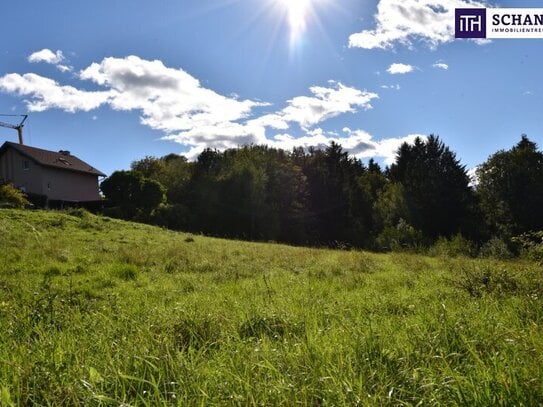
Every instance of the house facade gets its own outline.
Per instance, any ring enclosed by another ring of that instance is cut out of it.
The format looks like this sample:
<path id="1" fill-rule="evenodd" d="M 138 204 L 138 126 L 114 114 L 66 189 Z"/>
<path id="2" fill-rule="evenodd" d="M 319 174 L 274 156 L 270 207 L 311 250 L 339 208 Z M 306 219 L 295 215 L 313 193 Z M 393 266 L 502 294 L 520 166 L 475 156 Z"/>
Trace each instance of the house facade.
<path id="1" fill-rule="evenodd" d="M 25 192 L 45 196 L 51 201 L 60 201 L 76 203 L 96 201 L 100 200 L 98 181 L 99 177 L 106 177 L 103 173 L 66 151 L 55 152 L 10 142 L 5 142 L 0 148 L 0 181 L 8 182 Z"/>

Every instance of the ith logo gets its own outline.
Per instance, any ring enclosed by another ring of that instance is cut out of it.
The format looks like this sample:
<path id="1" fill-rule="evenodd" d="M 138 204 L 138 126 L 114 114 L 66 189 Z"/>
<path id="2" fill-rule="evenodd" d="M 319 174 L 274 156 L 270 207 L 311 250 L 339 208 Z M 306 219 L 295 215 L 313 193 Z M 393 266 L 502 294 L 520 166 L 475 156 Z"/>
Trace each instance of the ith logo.
<path id="1" fill-rule="evenodd" d="M 486 9 L 482 8 L 462 8 L 458 9 L 455 9 L 455 38 L 486 38 Z"/>

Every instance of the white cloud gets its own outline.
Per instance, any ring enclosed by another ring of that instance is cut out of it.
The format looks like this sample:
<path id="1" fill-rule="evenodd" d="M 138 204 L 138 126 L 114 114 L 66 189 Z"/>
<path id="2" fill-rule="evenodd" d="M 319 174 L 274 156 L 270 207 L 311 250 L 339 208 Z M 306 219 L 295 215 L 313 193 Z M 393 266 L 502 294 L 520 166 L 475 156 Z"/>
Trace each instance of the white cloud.
<path id="1" fill-rule="evenodd" d="M 468 170 L 467 169 L 467 174 L 470 181 L 469 186 L 476 188 L 477 187 L 479 183 L 479 179 L 478 174 L 477 172 L 479 167 L 476 166 Z"/>
<path id="2" fill-rule="evenodd" d="M 395 161 L 396 153 L 399 147 L 405 142 L 412 144 L 417 136 L 426 139 L 424 135 L 415 134 L 397 138 L 390 138 L 379 140 L 375 140 L 373 136 L 363 130 L 352 130 L 348 128 L 343 129 L 344 136 L 327 133 L 318 127 L 306 136 L 295 138 L 287 134 L 282 134 L 275 136 L 273 140 L 268 143 L 274 147 L 281 148 L 288 150 L 300 146 L 306 148 L 312 147 L 317 148 L 322 148 L 328 145 L 333 141 L 341 145 L 348 152 L 352 155 L 360 159 L 375 157 L 383 158 L 386 164 L 389 165 Z"/>
<path id="3" fill-rule="evenodd" d="M 281 110 L 248 120 L 242 123 L 224 122 L 218 123 L 212 126 L 200 126 L 165 137 L 165 139 L 173 140 L 182 144 L 194 146 L 187 155 L 192 158 L 200 152 L 204 147 L 211 147 L 221 149 L 231 148 L 247 144 L 267 144 L 274 147 L 288 149 L 297 146 L 307 146 L 307 137 L 295 138 L 287 134 L 283 134 L 270 139 L 266 136 L 267 127 L 278 130 L 289 130 L 291 123 L 296 123 L 307 133 L 313 135 L 315 131 L 311 128 L 316 124 L 344 113 L 356 111 L 356 107 L 367 109 L 371 108 L 370 101 L 379 96 L 374 93 L 359 90 L 332 81 L 329 88 L 319 87 L 311 87 L 310 91 L 314 96 L 299 96 L 287 101 L 287 106 Z M 316 142 L 313 138 L 311 143 Z"/>
<path id="4" fill-rule="evenodd" d="M 347 137 L 343 143 L 340 138 L 336 141 L 341 143 L 347 151 L 358 158 L 382 157 L 387 165 L 394 163 L 398 148 L 404 143 L 412 144 L 417 137 L 424 139 L 426 139 L 426 136 L 419 134 L 413 134 L 402 137 L 394 138 L 387 138 L 379 140 L 374 140 L 372 136 L 363 130 L 352 130 L 348 128 L 344 128 L 343 130 Z"/>
<path id="5" fill-rule="evenodd" d="M 349 37 L 349 46 L 367 49 L 392 49 L 397 43 L 412 48 L 414 40 L 426 43 L 430 48 L 435 48 L 441 44 L 454 40 L 454 12 L 455 8 L 485 7 L 484 2 L 472 0 L 380 0 L 377 7 L 377 12 L 374 17 L 375 21 L 375 28 L 370 30 L 364 30 Z"/>
<path id="6" fill-rule="evenodd" d="M 248 144 L 266 144 L 279 148 L 290 149 L 295 146 L 324 146 L 334 141 L 343 145 L 345 149 L 360 158 L 375 156 L 384 157 L 387 163 L 392 163 L 396 148 L 404 141 L 411 141 L 414 136 L 381 140 L 374 140 L 372 136 L 362 130 L 352 131 L 344 128 L 342 135 L 314 127 L 320 123 L 346 113 L 353 113 L 360 109 L 372 109 L 371 102 L 379 96 L 375 93 L 361 90 L 331 80 L 327 86 L 314 86 L 309 89 L 309 95 L 297 96 L 287 101 L 284 107 L 268 113 L 257 114 L 256 109 L 269 108 L 271 104 L 250 100 L 243 100 L 237 95 L 224 96 L 204 87 L 198 80 L 183 70 L 167 67 L 159 60 L 150 61 L 134 56 L 123 58 L 107 58 L 84 69 L 78 73 L 80 80 L 93 82 L 103 90 L 90 91 L 60 84 L 54 80 L 31 73 L 22 75 L 15 73 L 0 76 L 0 91 L 24 97 L 29 111 L 44 111 L 50 109 L 60 109 L 68 112 L 89 111 L 102 106 L 108 106 L 115 110 L 141 112 L 141 123 L 164 134 L 163 139 L 172 140 L 185 146 L 189 151 L 184 154 L 193 159 L 206 147 L 222 150 Z M 305 135 L 297 138 L 291 135 L 293 123 L 300 127 Z M 273 131 L 281 130 L 281 134 L 273 136 Z M 399 85 L 390 85 L 394 89 L 399 89 Z"/>
<path id="7" fill-rule="evenodd" d="M 83 91 L 71 86 L 61 86 L 57 81 L 31 73 L 22 75 L 14 73 L 0 77 L 0 90 L 7 93 L 15 94 L 21 96 L 29 96 L 30 100 L 25 101 L 29 111 L 39 112 L 55 108 L 61 109 L 68 112 L 85 111 L 93 110 L 103 104 L 108 102 L 113 95 L 113 91 Z"/>
<path id="8" fill-rule="evenodd" d="M 174 134 L 167 135 L 162 139 L 170 140 L 189 147 L 191 149 L 185 155 L 190 159 L 196 158 L 202 150 L 209 147 L 220 150 L 224 150 L 230 148 L 235 148 L 243 145 L 254 144 L 269 144 L 269 140 L 266 137 L 264 127 L 254 126 L 231 122 L 225 122 L 212 125 L 200 126 Z"/>
<path id="9" fill-rule="evenodd" d="M 399 84 L 395 84 L 391 85 L 381 85 L 382 90 L 383 89 L 394 90 L 400 90 L 401 88 Z"/>
<path id="10" fill-rule="evenodd" d="M 28 61 L 32 63 L 44 62 L 45 63 L 52 64 L 56 65 L 61 63 L 65 59 L 62 51 L 58 50 L 54 52 L 49 49 L 43 49 L 40 51 L 35 52 L 28 57 Z"/>
<path id="11" fill-rule="evenodd" d="M 386 71 L 390 74 L 404 74 L 412 72 L 415 69 L 412 65 L 400 63 L 392 63 Z"/>
<path id="12" fill-rule="evenodd" d="M 316 86 L 309 88 L 313 96 L 299 96 L 287 101 L 287 107 L 275 113 L 263 116 L 250 122 L 250 124 L 261 125 L 284 130 L 290 127 L 288 123 L 294 122 L 297 123 L 305 130 L 321 122 L 344 113 L 355 113 L 357 107 L 365 109 L 371 109 L 371 100 L 378 98 L 377 94 L 372 92 L 362 91 L 355 88 L 346 86 L 338 82 L 330 81 L 330 87 L 322 87 Z"/>
<path id="13" fill-rule="evenodd" d="M 448 70 L 449 66 L 449 65 L 443 62 L 437 62 L 433 64 L 432 67 L 439 69 Z"/>
<path id="14" fill-rule="evenodd" d="M 472 41 L 476 43 L 478 45 L 482 46 L 487 45 L 493 42 L 492 41 L 492 40 L 484 38 L 479 38 L 475 39 L 470 39 L 470 41 Z"/>
<path id="15" fill-rule="evenodd" d="M 64 56 L 62 51 L 58 50 L 54 52 L 49 49 L 43 49 L 40 51 L 35 52 L 28 57 L 28 61 L 31 63 L 37 63 L 42 62 L 50 64 L 55 65 L 58 70 L 64 73 L 67 72 L 71 72 L 74 68 L 71 66 L 66 64 L 62 64 L 66 59 Z"/>
<path id="16" fill-rule="evenodd" d="M 148 61 L 135 56 L 131 56 L 124 58 L 106 58 L 100 63 L 94 63 L 80 73 L 80 79 L 92 81 L 111 90 L 114 95 L 108 102 L 114 110 L 140 110 L 142 113 L 141 122 L 149 127 L 169 133 L 181 130 L 188 130 L 200 127 L 207 127 L 247 118 L 251 113 L 252 109 L 266 104 L 249 100 L 239 100 L 223 96 L 202 86 L 199 81 L 181 69 L 168 68 L 160 60 Z"/>
<path id="17" fill-rule="evenodd" d="M 71 72 L 73 69 L 73 67 L 68 65 L 59 64 L 55 67 L 60 71 L 64 73 L 67 72 Z"/>

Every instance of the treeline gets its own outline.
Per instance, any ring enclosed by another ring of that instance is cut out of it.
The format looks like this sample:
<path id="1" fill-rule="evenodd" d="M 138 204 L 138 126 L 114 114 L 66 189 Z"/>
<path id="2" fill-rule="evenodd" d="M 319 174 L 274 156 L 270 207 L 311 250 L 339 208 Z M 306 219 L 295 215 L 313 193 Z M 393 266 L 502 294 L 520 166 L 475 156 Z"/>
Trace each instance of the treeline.
<path id="1" fill-rule="evenodd" d="M 118 171 L 102 182 L 101 188 L 111 207 L 105 210 L 108 215 L 147 222 L 174 229 L 225 237 L 315 246 L 356 247 L 378 250 L 428 246 L 441 239 L 465 239 L 480 246 L 498 239 L 509 246 L 519 236 L 529 240 L 543 229 L 543 156 L 536 144 L 523 135 L 519 143 L 509 150 L 498 151 L 479 167 L 474 180 L 470 180 L 465 167 L 439 137 L 417 138 L 413 144 L 404 144 L 398 149 L 395 163 L 383 170 L 373 159 L 366 165 L 346 152 L 335 142 L 323 149 L 295 149 L 289 152 L 264 146 L 246 146 L 221 152 L 209 149 L 203 151 L 195 162 L 189 162 L 185 157 L 172 154 L 160 158 L 146 157 L 133 163 L 130 171 Z"/>

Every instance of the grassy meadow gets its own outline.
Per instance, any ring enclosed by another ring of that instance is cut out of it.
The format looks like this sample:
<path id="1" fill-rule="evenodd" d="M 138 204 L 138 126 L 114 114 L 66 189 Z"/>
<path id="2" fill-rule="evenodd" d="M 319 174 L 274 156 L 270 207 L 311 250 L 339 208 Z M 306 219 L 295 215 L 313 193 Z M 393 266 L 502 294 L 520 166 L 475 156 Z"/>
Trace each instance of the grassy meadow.
<path id="1" fill-rule="evenodd" d="M 518 261 L 429 257 L 405 253 L 377 254 L 358 251 L 338 251 L 223 240 L 169 231 L 150 226 L 99 217 L 80 211 L 60 212 L 0 210 L 0 405 L 266 405 L 539 405 L 543 403 L 543 265 Z"/>

